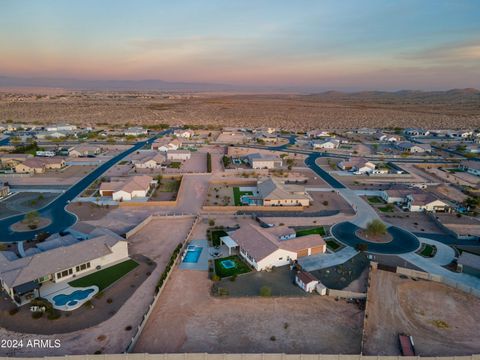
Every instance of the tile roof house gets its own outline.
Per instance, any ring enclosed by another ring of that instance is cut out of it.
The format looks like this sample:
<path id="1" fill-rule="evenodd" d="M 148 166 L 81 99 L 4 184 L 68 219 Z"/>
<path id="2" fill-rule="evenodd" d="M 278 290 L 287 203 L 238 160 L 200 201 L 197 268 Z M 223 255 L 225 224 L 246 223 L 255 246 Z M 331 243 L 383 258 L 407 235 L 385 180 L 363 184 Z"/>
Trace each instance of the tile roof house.
<path id="1" fill-rule="evenodd" d="M 113 201 L 129 201 L 135 198 L 145 198 L 153 183 L 153 178 L 147 175 L 142 175 L 138 176 L 134 176 L 127 180 L 121 181 L 103 182 L 100 187 L 99 191 L 101 196 L 111 196 Z"/>
<path id="2" fill-rule="evenodd" d="M 29 158 L 23 162 L 15 166 L 15 173 L 43 173 L 49 169 L 60 169 L 65 166 L 65 162 L 64 158 L 58 157 L 37 157 L 33 158 Z"/>
<path id="3" fill-rule="evenodd" d="M 300 288 L 306 292 L 310 293 L 314 291 L 316 287 L 319 282 L 311 273 L 301 270 L 296 273 L 295 278 L 295 282 Z"/>
<path id="4" fill-rule="evenodd" d="M 430 212 L 446 212 L 450 211 L 451 207 L 448 203 L 440 199 L 431 193 L 422 191 L 422 192 L 413 193 L 406 196 L 406 207 L 409 211 L 414 212 L 419 212 L 423 211 Z"/>
<path id="5" fill-rule="evenodd" d="M 350 158 L 348 161 L 344 160 L 338 163 L 338 167 L 343 170 L 354 172 L 358 174 L 365 174 L 373 172 L 376 168 L 376 165 L 372 162 L 360 157 L 353 157 L 355 158 Z"/>
<path id="6" fill-rule="evenodd" d="M 249 264 L 259 271 L 275 267 L 287 265 L 301 257 L 322 253 L 326 252 L 326 246 L 325 242 L 321 236 L 317 234 L 295 237 L 288 236 L 288 231 L 284 235 L 273 228 L 263 228 L 255 224 L 247 224 L 230 234 L 230 238 L 238 245 L 240 254 Z M 286 240 L 281 240 L 286 236 Z"/>
<path id="7" fill-rule="evenodd" d="M 151 148 L 152 150 L 156 150 L 161 152 L 165 152 L 173 150 L 178 150 L 182 145 L 182 141 L 179 139 L 159 138 L 153 142 Z"/>
<path id="8" fill-rule="evenodd" d="M 7 257 L 0 251 L 0 281 L 3 288 L 10 298 L 18 305 L 22 305 L 42 295 L 42 290 L 53 284 L 68 281 L 75 277 L 80 277 L 104 267 L 119 262 L 128 258 L 128 249 L 126 240 L 105 228 L 97 232 L 97 236 L 88 240 L 60 243 L 43 251 L 39 249 L 33 255 L 20 258 Z"/>
<path id="9" fill-rule="evenodd" d="M 97 155 L 101 152 L 101 148 L 98 146 L 94 145 L 82 144 L 84 145 L 80 145 L 76 146 L 69 150 L 69 154 L 68 155 L 72 157 L 79 157 Z"/>
<path id="10" fill-rule="evenodd" d="M 471 161 L 466 161 L 461 163 L 460 168 L 466 171 L 471 174 L 478 176 L 480 176 L 480 163 L 479 161 L 475 161 L 469 160 Z"/>
<path id="11" fill-rule="evenodd" d="M 166 157 L 164 153 L 161 153 L 148 151 L 146 152 L 141 152 L 133 156 L 131 161 L 135 168 L 140 169 L 159 169 L 166 160 Z"/>
<path id="12" fill-rule="evenodd" d="M 403 141 L 405 142 L 401 142 L 396 145 L 400 150 L 411 153 L 420 153 L 431 152 L 432 150 L 430 144 L 427 144 L 413 143 L 409 141 Z"/>
<path id="13" fill-rule="evenodd" d="M 304 186 L 298 185 L 287 185 L 282 183 L 278 180 L 271 178 L 269 178 L 258 183 L 256 196 L 261 202 L 263 206 L 310 206 L 310 198 L 305 191 Z"/>
<path id="14" fill-rule="evenodd" d="M 283 163 L 281 158 L 277 156 L 273 155 L 269 155 L 258 153 L 254 153 L 246 156 L 247 161 L 253 169 L 270 169 L 277 168 L 281 167 Z"/>

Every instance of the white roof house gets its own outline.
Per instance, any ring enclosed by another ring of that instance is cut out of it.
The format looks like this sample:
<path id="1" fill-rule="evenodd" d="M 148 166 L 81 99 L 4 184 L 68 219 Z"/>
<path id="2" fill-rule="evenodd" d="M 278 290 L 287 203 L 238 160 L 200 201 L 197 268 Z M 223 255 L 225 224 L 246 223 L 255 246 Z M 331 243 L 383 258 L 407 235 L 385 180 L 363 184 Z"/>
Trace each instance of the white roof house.
<path id="1" fill-rule="evenodd" d="M 127 201 L 131 200 L 135 198 L 145 198 L 147 195 L 150 188 L 153 184 L 153 178 L 144 174 L 139 176 L 135 176 L 125 181 L 121 181 L 103 182 L 100 187 L 99 191 L 101 196 L 111 196 L 113 201 Z"/>
<path id="2" fill-rule="evenodd" d="M 143 128 L 144 127 L 129 127 L 124 131 L 124 135 L 127 136 L 139 136 L 148 134 L 148 130 Z"/>
<path id="3" fill-rule="evenodd" d="M 397 147 L 401 150 L 406 152 L 415 153 L 420 153 L 431 152 L 432 150 L 430 144 L 426 144 L 414 143 L 408 141 L 404 141 L 397 144 Z"/>
<path id="4" fill-rule="evenodd" d="M 133 156 L 131 161 L 135 168 L 140 169 L 155 169 L 160 168 L 165 161 L 166 161 L 166 157 L 164 153 L 160 153 L 155 151 L 147 151 L 145 152 L 141 152 Z"/>
<path id="5" fill-rule="evenodd" d="M 423 211 L 430 212 L 444 212 L 448 211 L 452 207 L 448 203 L 444 201 L 439 199 L 431 193 L 427 192 L 416 192 L 406 196 L 406 206 L 409 211 L 414 212 L 419 212 Z"/>
<path id="6" fill-rule="evenodd" d="M 189 129 L 178 129 L 180 130 L 175 130 L 174 133 L 175 136 L 183 138 L 190 138 L 194 136 L 194 131 Z"/>
<path id="7" fill-rule="evenodd" d="M 318 141 L 311 141 L 311 145 L 313 149 L 335 149 L 339 147 L 340 143 L 340 141 L 336 139 L 326 139 L 328 140 Z"/>

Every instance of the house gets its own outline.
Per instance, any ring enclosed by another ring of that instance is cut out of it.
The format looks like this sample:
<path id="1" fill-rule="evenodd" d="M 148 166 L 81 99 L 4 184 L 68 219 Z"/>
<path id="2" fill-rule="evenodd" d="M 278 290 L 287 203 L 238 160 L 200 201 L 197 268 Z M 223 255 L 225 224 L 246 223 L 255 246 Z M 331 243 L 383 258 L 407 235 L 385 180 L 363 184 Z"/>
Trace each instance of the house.
<path id="1" fill-rule="evenodd" d="M 466 171 L 471 174 L 478 176 L 480 176 L 480 162 L 476 161 L 470 161 L 472 160 L 468 161 L 467 161 L 460 164 L 460 168 Z"/>
<path id="2" fill-rule="evenodd" d="M 439 199 L 431 193 L 422 191 L 422 192 L 413 193 L 406 196 L 406 207 L 409 211 L 414 212 L 419 212 L 423 211 L 428 212 L 446 212 L 450 210 L 451 206 L 444 201 Z"/>
<path id="3" fill-rule="evenodd" d="M 331 135 L 331 133 L 327 131 L 321 130 L 311 130 L 306 133 L 307 137 L 312 138 L 319 138 L 330 137 Z"/>
<path id="4" fill-rule="evenodd" d="M 445 136 L 451 138 L 461 138 L 463 139 L 468 138 L 473 136 L 473 131 L 467 130 L 462 130 L 458 131 L 448 131 Z"/>
<path id="5" fill-rule="evenodd" d="M 131 161 L 135 168 L 140 169 L 157 169 L 161 167 L 166 161 L 166 157 L 164 153 L 152 152 L 141 152 L 133 157 Z"/>
<path id="6" fill-rule="evenodd" d="M 188 139 L 194 136 L 194 134 L 193 130 L 185 129 L 174 130 L 174 135 L 181 138 L 185 138 Z"/>
<path id="7" fill-rule="evenodd" d="M 407 202 L 407 196 L 413 194 L 418 193 L 422 193 L 421 189 L 415 188 L 411 188 L 404 185 L 394 185 L 388 189 L 383 190 L 380 195 L 383 200 L 387 203 L 392 204 L 403 204 Z"/>
<path id="8" fill-rule="evenodd" d="M 480 256 L 478 255 L 463 251 L 459 257 L 457 262 L 459 270 L 465 273 L 479 277 L 480 277 Z"/>
<path id="9" fill-rule="evenodd" d="M 169 150 L 171 151 L 167 151 L 166 156 L 167 156 L 167 160 L 172 161 L 185 161 L 190 159 L 191 157 L 191 152 L 187 150 Z"/>
<path id="10" fill-rule="evenodd" d="M 52 169 L 62 169 L 65 165 L 65 160 L 60 157 L 37 157 L 35 158 L 29 158 L 23 162 L 15 166 L 15 172 L 18 173 L 31 173 L 29 174 L 43 173 L 47 170 Z"/>
<path id="11" fill-rule="evenodd" d="M 78 278 L 125 260 L 129 258 L 127 242 L 124 238 L 106 229 L 97 229 L 93 237 L 87 240 L 79 241 L 72 239 L 68 241 L 57 241 L 49 247 L 45 245 L 47 241 L 41 243 L 46 250 L 42 251 L 39 247 L 35 251 L 31 251 L 32 255 L 20 258 L 15 255 L 0 252 L 0 282 L 5 292 L 17 306 L 23 305 L 38 297 L 42 297 L 47 291 L 60 283 L 66 283 L 74 278 Z"/>
<path id="12" fill-rule="evenodd" d="M 287 185 L 273 178 L 269 178 L 258 183 L 256 197 L 263 206 L 303 206 L 305 207 L 310 205 L 310 197 L 306 194 L 304 186 L 298 185 Z"/>
<path id="13" fill-rule="evenodd" d="M 350 171 L 356 174 L 367 174 L 373 172 L 376 168 L 375 164 L 363 158 L 355 157 L 348 160 L 343 160 L 337 164 L 339 168 L 345 171 Z"/>
<path id="14" fill-rule="evenodd" d="M 408 141 L 404 141 L 397 144 L 397 147 L 401 150 L 405 152 L 412 153 L 420 153 L 431 152 L 432 150 L 430 145 L 428 144 L 421 144 L 413 143 Z"/>
<path id="15" fill-rule="evenodd" d="M 36 151 L 35 156 L 42 157 L 54 157 L 56 155 L 55 151 Z"/>
<path id="16" fill-rule="evenodd" d="M 428 136 L 430 133 L 430 131 L 424 129 L 418 128 L 408 128 L 404 130 L 404 134 L 408 136 Z"/>
<path id="17" fill-rule="evenodd" d="M 255 139 L 256 141 L 268 143 L 275 143 L 278 141 L 278 137 L 276 134 L 267 132 L 263 132 L 256 134 Z"/>
<path id="18" fill-rule="evenodd" d="M 83 144 L 85 145 L 79 145 L 74 147 L 69 150 L 68 155 L 72 157 L 80 157 L 95 156 L 101 153 L 101 149 L 99 146 L 93 145 Z"/>
<path id="19" fill-rule="evenodd" d="M 10 189 L 8 185 L 5 185 L 5 183 L 1 183 L 0 186 L 0 198 L 3 198 L 9 195 L 10 191 Z"/>
<path id="20" fill-rule="evenodd" d="M 55 125 L 51 125 L 46 127 L 45 130 L 48 132 L 62 132 L 75 131 L 77 128 L 77 126 L 68 124 L 59 124 Z"/>
<path id="21" fill-rule="evenodd" d="M 296 273 L 295 278 L 295 282 L 300 288 L 306 292 L 310 293 L 314 291 L 316 287 L 319 282 L 311 273 L 301 270 Z"/>
<path id="22" fill-rule="evenodd" d="M 272 233 L 270 228 L 263 228 L 255 224 L 246 224 L 230 234 L 230 237 L 238 247 L 240 255 L 253 267 L 258 271 L 291 264 L 294 261 L 301 257 L 309 256 L 326 252 L 326 246 L 325 242 L 321 236 L 316 234 L 298 237 L 282 241 L 278 235 L 278 229 L 276 234 Z"/>
<path id="23" fill-rule="evenodd" d="M 321 141 L 311 141 L 310 143 L 313 149 L 335 149 L 339 147 L 340 143 L 340 141 L 339 140 L 330 138 L 330 139 L 325 140 Z"/>
<path id="24" fill-rule="evenodd" d="M 4 167 L 13 168 L 17 165 L 32 157 L 32 155 L 28 154 L 1 154 L 0 157 L 0 162 L 3 168 Z"/>
<path id="25" fill-rule="evenodd" d="M 178 150 L 182 145 L 182 141 L 178 139 L 161 138 L 156 140 L 152 143 L 151 150 L 156 150 L 161 152 L 165 152 L 173 150 Z"/>
<path id="26" fill-rule="evenodd" d="M 124 135 L 127 136 L 136 136 L 134 137 L 146 135 L 148 134 L 148 130 L 143 128 L 144 127 L 129 127 L 124 131 Z"/>
<path id="27" fill-rule="evenodd" d="M 394 135 L 386 134 L 382 132 L 379 132 L 375 134 L 375 138 L 380 141 L 383 142 L 394 143 L 392 142 L 397 142 L 401 139 L 398 136 Z"/>
<path id="28" fill-rule="evenodd" d="M 125 181 L 121 181 L 103 182 L 100 187 L 99 191 L 101 196 L 105 196 L 107 197 L 111 196 L 113 201 L 129 201 L 135 198 L 146 198 L 149 191 L 153 183 L 153 178 L 149 176 L 145 175 L 139 176 L 134 176 L 129 179 Z"/>
<path id="29" fill-rule="evenodd" d="M 69 134 L 65 131 L 39 131 L 35 133 L 35 138 L 40 140 L 49 139 L 59 139 L 64 138 Z"/>
<path id="30" fill-rule="evenodd" d="M 253 169 L 272 169 L 282 167 L 283 162 L 281 158 L 277 156 L 272 155 L 268 155 L 257 153 L 253 153 L 255 154 L 250 154 L 246 156 L 247 161 Z"/>

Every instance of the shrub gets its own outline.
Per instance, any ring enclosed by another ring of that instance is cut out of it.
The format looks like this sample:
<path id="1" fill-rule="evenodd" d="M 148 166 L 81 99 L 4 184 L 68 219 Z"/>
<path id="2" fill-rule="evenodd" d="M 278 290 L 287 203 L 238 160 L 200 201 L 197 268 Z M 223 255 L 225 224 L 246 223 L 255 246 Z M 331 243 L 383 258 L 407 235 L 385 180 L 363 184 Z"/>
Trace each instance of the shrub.
<path id="1" fill-rule="evenodd" d="M 386 234 L 387 230 L 387 226 L 380 220 L 379 219 L 375 219 L 373 220 L 367 224 L 366 230 L 366 234 L 369 235 L 373 236 L 377 236 Z"/>
<path id="2" fill-rule="evenodd" d="M 132 326 L 129 325 L 125 327 L 125 331 L 129 331 L 132 330 Z"/>
<path id="3" fill-rule="evenodd" d="M 17 308 L 13 308 L 9 310 L 9 315 L 13 316 L 14 315 L 18 313 L 19 311 L 19 309 Z"/>
<path id="4" fill-rule="evenodd" d="M 270 339 L 272 341 L 276 341 L 276 337 L 275 336 L 271 336 Z"/>
<path id="5" fill-rule="evenodd" d="M 214 276 L 213 274 L 211 280 L 216 282 L 219 281 L 220 281 L 220 277 L 218 275 L 214 274 Z"/>
<path id="6" fill-rule="evenodd" d="M 35 319 L 40 319 L 43 315 L 43 313 L 41 312 L 33 312 L 32 314 L 32 318 Z"/>

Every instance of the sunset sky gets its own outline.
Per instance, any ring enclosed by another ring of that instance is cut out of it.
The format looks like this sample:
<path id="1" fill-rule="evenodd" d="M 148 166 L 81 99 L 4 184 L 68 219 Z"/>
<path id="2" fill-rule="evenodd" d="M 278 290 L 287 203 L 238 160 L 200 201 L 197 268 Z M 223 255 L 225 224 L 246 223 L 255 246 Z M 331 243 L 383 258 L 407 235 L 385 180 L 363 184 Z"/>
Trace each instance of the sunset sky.
<path id="1" fill-rule="evenodd" d="M 221 83 L 246 85 L 312 87 L 349 90 L 444 89 L 480 86 L 480 0 L 339 0 L 283 1 L 254 0 L 224 1 L 203 0 L 149 1 L 90 0 L 74 1 L 0 0 L 0 75 L 27 77 L 54 77 L 88 79 L 158 79 L 170 81 Z"/>

